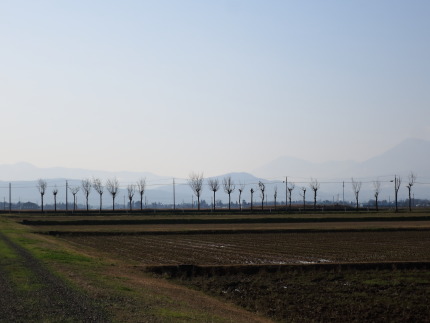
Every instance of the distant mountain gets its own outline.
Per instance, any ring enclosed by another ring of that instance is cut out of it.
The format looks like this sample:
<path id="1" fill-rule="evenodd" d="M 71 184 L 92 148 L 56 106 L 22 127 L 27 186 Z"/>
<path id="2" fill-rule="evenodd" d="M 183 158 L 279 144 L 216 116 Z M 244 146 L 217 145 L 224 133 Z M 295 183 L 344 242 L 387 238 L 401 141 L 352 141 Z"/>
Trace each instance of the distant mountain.
<path id="1" fill-rule="evenodd" d="M 116 177 L 121 182 L 136 182 L 140 177 L 145 177 L 150 181 L 167 179 L 165 177 L 156 175 L 149 172 L 127 172 L 129 171 L 115 172 L 74 168 L 55 167 L 49 168 L 39 168 L 29 163 L 21 162 L 14 164 L 8 164 L 0 165 L 0 180 L 7 181 L 34 181 L 40 178 L 48 180 L 49 179 L 75 179 L 80 180 L 86 178 L 91 178 L 96 177 L 104 180 L 108 178 Z"/>
<path id="2" fill-rule="evenodd" d="M 303 160 L 286 156 L 280 157 L 252 171 L 252 173 L 265 178 L 273 178 L 285 175 L 302 178 L 310 178 L 310 177 L 327 179 L 334 178 L 369 177 L 374 177 L 391 175 L 395 174 L 405 176 L 411 171 L 422 177 L 430 178 L 430 169 L 429 165 L 430 157 L 430 141 L 415 139 L 408 139 L 382 154 L 363 162 L 345 161 L 333 161 L 321 163 L 313 163 Z"/>
<path id="3" fill-rule="evenodd" d="M 288 175 L 290 179 L 297 182 L 304 181 L 295 186 L 307 186 L 306 182 L 312 177 L 324 182 L 334 182 L 323 184 L 318 194 L 322 200 L 341 199 L 344 194 L 346 200 L 353 200 L 353 195 L 349 181 L 353 176 L 356 180 L 364 181 L 360 195 L 363 200 L 373 199 L 373 181 L 380 179 L 382 183 L 381 199 L 388 199 L 393 198 L 393 184 L 389 182 L 396 175 L 402 177 L 403 181 L 399 193 L 399 198 L 406 198 L 406 188 L 408 175 L 412 170 L 417 176 L 417 183 L 413 189 L 416 198 L 428 198 L 430 194 L 430 189 L 427 184 L 430 180 L 430 141 L 418 139 L 408 139 L 389 150 L 364 162 L 344 161 L 335 161 L 320 163 L 314 163 L 287 156 L 280 157 L 252 171 L 255 175 L 266 178 L 278 178 L 283 175 Z"/>
<path id="4" fill-rule="evenodd" d="M 405 177 L 412 171 L 422 178 L 430 178 L 430 169 L 429 165 L 430 157 L 430 141 L 421 140 L 419 139 L 408 139 L 382 154 L 357 165 L 349 171 L 355 176 L 380 176 L 397 174 Z"/>
<path id="5" fill-rule="evenodd" d="M 430 141 L 416 139 L 408 139 L 389 150 L 364 162 L 344 161 L 333 161 L 321 163 L 313 163 L 293 157 L 280 157 L 250 173 L 230 173 L 216 176 L 220 183 L 220 188 L 216 195 L 217 200 L 227 201 L 228 197 L 222 186 L 222 179 L 230 175 L 237 187 L 232 194 L 232 203 L 238 202 L 239 195 L 238 188 L 239 182 L 246 185 L 241 198 L 249 202 L 251 198 L 250 189 L 256 190 L 253 196 L 255 204 L 262 199 L 257 183 L 262 180 L 266 185 L 265 195 L 268 200 L 273 201 L 276 188 L 278 202 L 285 201 L 285 190 L 284 176 L 288 176 L 288 182 L 294 181 L 296 186 L 292 195 L 293 200 L 301 200 L 300 187 L 307 187 L 306 200 L 312 200 L 312 191 L 308 188 L 308 183 L 311 177 L 320 181 L 322 185 L 318 193 L 318 200 L 340 201 L 345 195 L 345 200 L 353 200 L 353 196 L 350 181 L 351 177 L 363 182 L 360 200 L 365 201 L 373 198 L 373 181 L 379 179 L 383 182 L 380 200 L 393 198 L 393 185 L 390 181 L 395 175 L 403 177 L 399 198 L 406 198 L 406 182 L 410 170 L 417 174 L 417 183 L 412 190 L 417 198 L 428 198 L 430 192 L 430 169 L 429 165 L 430 157 Z M 68 180 L 69 186 L 79 186 L 82 179 L 96 177 L 100 178 L 104 181 L 109 178 L 116 176 L 122 185 L 116 203 L 126 204 L 127 200 L 126 184 L 135 183 L 140 177 L 147 177 L 147 186 L 144 197 L 149 206 L 154 202 L 166 204 L 173 204 L 173 184 L 172 177 L 159 176 L 148 172 L 112 172 L 92 170 L 63 168 L 39 168 L 26 162 L 10 165 L 0 165 L 0 198 L 8 201 L 8 182 L 12 181 L 12 202 L 23 201 L 29 201 L 39 203 L 40 197 L 36 187 L 36 180 L 40 178 L 47 180 L 49 185 L 45 200 L 48 204 L 53 202 L 52 189 L 55 185 L 59 190 L 58 196 L 59 200 L 64 202 L 65 196 L 65 181 Z M 175 192 L 176 204 L 189 203 L 196 198 L 185 179 L 176 179 L 175 186 Z M 207 184 L 208 178 L 205 178 L 201 199 L 211 205 L 213 196 Z M 90 204 L 98 206 L 98 196 L 93 190 L 90 195 Z M 103 206 L 111 205 L 112 201 L 106 189 L 103 198 Z M 78 199 L 81 204 L 84 198 L 82 192 L 78 192 Z M 139 200 L 139 195 L 136 191 L 133 201 Z"/>
<path id="6" fill-rule="evenodd" d="M 309 177 L 320 178 L 322 177 L 327 178 L 338 177 L 339 173 L 343 173 L 357 165 L 357 163 L 353 161 L 332 161 L 321 163 L 313 163 L 305 160 L 287 156 L 282 156 L 252 171 L 252 173 L 265 178 L 278 178 L 281 176 L 292 176 L 296 178 L 311 178 Z"/>

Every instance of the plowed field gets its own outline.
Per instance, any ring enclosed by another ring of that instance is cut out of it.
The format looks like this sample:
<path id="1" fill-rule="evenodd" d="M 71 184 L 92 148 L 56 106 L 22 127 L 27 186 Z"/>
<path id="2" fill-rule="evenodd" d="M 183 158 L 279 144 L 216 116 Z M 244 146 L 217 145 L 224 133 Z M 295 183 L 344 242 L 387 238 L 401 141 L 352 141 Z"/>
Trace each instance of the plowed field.
<path id="1" fill-rule="evenodd" d="M 184 264 L 221 265 L 238 264 L 297 264 L 335 262 L 374 262 L 397 261 L 430 261 L 430 231 L 396 231 L 392 232 L 370 231 L 368 232 L 348 232 L 266 233 L 211 234 L 114 236 L 62 236 L 62 238 L 76 245 L 83 246 L 105 254 L 106 256 L 114 258 L 118 257 L 141 265 Z"/>

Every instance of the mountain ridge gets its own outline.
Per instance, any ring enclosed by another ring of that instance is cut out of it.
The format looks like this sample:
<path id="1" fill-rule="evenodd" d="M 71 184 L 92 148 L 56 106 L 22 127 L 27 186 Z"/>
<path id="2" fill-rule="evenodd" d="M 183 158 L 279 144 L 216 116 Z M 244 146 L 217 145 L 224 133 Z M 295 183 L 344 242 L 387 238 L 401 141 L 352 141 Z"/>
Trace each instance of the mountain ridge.
<path id="1" fill-rule="evenodd" d="M 218 178 L 220 182 L 220 188 L 216 195 L 216 199 L 226 201 L 227 197 L 222 186 L 222 178 L 230 175 L 237 186 L 231 201 L 238 201 L 238 186 L 242 181 L 246 186 L 241 197 L 249 202 L 251 187 L 255 192 L 253 197 L 256 202 L 261 197 L 257 182 L 261 181 L 265 183 L 267 198 L 272 201 L 276 188 L 279 201 L 285 200 L 285 176 L 288 175 L 288 183 L 296 182 L 296 188 L 293 193 L 293 199 L 298 199 L 301 186 L 307 186 L 311 178 L 317 179 L 322 184 L 317 199 L 328 200 L 337 200 L 345 194 L 345 201 L 353 198 L 349 182 L 353 178 L 364 183 L 360 197 L 365 200 L 373 198 L 373 180 L 383 180 L 381 199 L 388 199 L 394 195 L 391 181 L 395 175 L 403 178 L 403 182 L 400 197 L 405 196 L 406 192 L 404 184 L 411 170 L 418 176 L 417 185 L 413 187 L 417 198 L 425 198 L 430 190 L 430 168 L 426 165 L 430 159 L 430 141 L 418 139 L 408 139 L 384 152 L 363 162 L 347 161 L 331 161 L 319 163 L 314 163 L 297 158 L 281 156 L 264 165 L 255 171 L 247 172 L 234 172 L 205 178 L 204 185 L 201 198 L 211 203 L 213 195 L 206 183 L 209 178 Z M 68 180 L 70 185 L 79 186 L 82 179 L 97 177 L 104 181 L 108 178 L 117 177 L 121 185 L 121 190 L 118 196 L 127 200 L 126 185 L 135 183 L 140 177 L 146 177 L 148 186 L 145 195 L 149 202 L 160 202 L 166 204 L 171 204 L 173 200 L 173 177 L 161 176 L 148 172 L 112 172 L 58 167 L 50 168 L 40 168 L 28 163 L 22 162 L 17 164 L 7 165 L 0 165 L 0 193 L 6 198 L 8 194 L 7 190 L 8 182 L 13 181 L 14 192 L 12 198 L 23 200 L 38 201 L 39 195 L 35 183 L 37 179 L 42 178 L 48 181 L 49 189 L 56 184 L 60 190 L 59 197 L 65 198 L 65 181 Z M 193 199 L 193 194 L 186 180 L 177 178 L 175 187 L 177 204 L 183 202 L 190 203 Z M 97 205 L 96 195 L 94 191 L 91 195 L 91 200 Z M 110 203 L 109 194 L 105 193 L 103 197 L 106 203 Z M 14 179 L 14 174 L 19 174 Z M 48 191 L 48 196 L 53 194 Z"/>
<path id="2" fill-rule="evenodd" d="M 278 176 L 283 173 L 298 178 L 326 178 L 324 179 L 337 178 L 366 177 L 391 176 L 398 175 L 405 176 L 412 171 L 423 177 L 430 177 L 430 171 L 427 162 L 430 158 L 430 141 L 419 139 L 409 138 L 397 145 L 377 155 L 362 162 L 358 162 L 349 160 L 345 161 L 330 161 L 318 163 L 314 163 L 293 157 L 287 156 L 281 156 L 255 169 L 250 172 L 257 176 L 266 178 Z"/>

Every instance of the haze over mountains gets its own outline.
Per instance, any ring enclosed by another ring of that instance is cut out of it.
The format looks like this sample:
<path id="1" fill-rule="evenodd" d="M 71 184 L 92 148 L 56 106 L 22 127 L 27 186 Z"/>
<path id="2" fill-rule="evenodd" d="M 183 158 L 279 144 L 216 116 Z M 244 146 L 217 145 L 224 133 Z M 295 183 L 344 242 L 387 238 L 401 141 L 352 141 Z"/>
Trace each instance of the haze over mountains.
<path id="1" fill-rule="evenodd" d="M 430 141 L 418 139 L 407 139 L 398 145 L 381 154 L 363 162 L 347 161 L 332 161 L 320 163 L 314 163 L 292 157 L 285 156 L 277 158 L 271 162 L 252 171 L 255 175 L 266 178 L 271 178 L 278 177 L 283 174 L 295 177 L 330 179 L 335 178 L 339 179 L 344 178 L 348 179 L 352 177 L 361 178 L 375 178 L 379 176 L 394 176 L 395 174 L 405 176 L 412 171 L 418 174 L 420 178 L 430 178 Z"/>
<path id="2" fill-rule="evenodd" d="M 46 179 L 76 179 L 91 178 L 95 177 L 103 179 L 111 178 L 115 176 L 122 182 L 134 182 L 141 177 L 146 177 L 149 181 L 163 179 L 163 177 L 149 172 L 130 172 L 126 171 L 120 172 L 114 172 L 97 170 L 93 170 L 73 168 L 56 167 L 50 168 L 40 168 L 26 162 L 22 162 L 14 164 L 8 164 L 0 165 L 0 180 L 7 181 L 28 181 L 37 180 L 41 178 Z"/>
<path id="3" fill-rule="evenodd" d="M 392 195 L 392 185 L 391 181 L 395 175 L 402 176 L 405 183 L 408 173 L 412 171 L 418 175 L 417 184 L 414 188 L 414 193 L 417 198 L 428 198 L 430 192 L 430 166 L 430 141 L 415 139 L 409 139 L 381 154 L 363 162 L 347 161 L 335 161 L 319 163 L 314 163 L 296 158 L 284 156 L 276 159 L 249 172 L 224 174 L 217 176 L 220 180 L 227 175 L 232 176 L 234 182 L 246 184 L 242 198 L 249 201 L 251 186 L 257 191 L 254 195 L 254 200 L 259 201 L 258 183 L 260 180 L 266 183 L 267 188 L 266 192 L 268 200 L 273 200 L 274 187 L 278 187 L 278 201 L 285 201 L 285 184 L 281 182 L 287 175 L 289 181 L 296 181 L 296 188 L 293 192 L 293 199 L 299 199 L 299 187 L 307 185 L 311 177 L 318 179 L 321 183 L 321 188 L 318 194 L 318 199 L 323 200 L 341 199 L 344 194 L 346 200 L 352 200 L 352 194 L 349 184 L 341 185 L 341 181 L 349 181 L 352 177 L 363 182 L 361 196 L 364 201 L 373 198 L 371 182 L 379 178 L 383 181 L 381 198 L 389 199 Z M 69 180 L 70 185 L 79 186 L 82 179 L 97 177 L 104 180 L 116 176 L 120 182 L 122 189 L 118 195 L 120 199 L 124 199 L 127 195 L 125 191 L 127 185 L 135 183 L 140 177 L 145 177 L 147 181 L 147 189 L 145 195 L 148 203 L 159 202 L 166 204 L 171 204 L 173 199 L 173 191 L 172 176 L 162 176 L 147 172 L 114 172 L 80 169 L 74 169 L 57 167 L 53 168 L 40 168 L 27 163 L 19 163 L 11 165 L 0 165 L 0 195 L 7 196 L 7 182 L 13 181 L 15 188 L 12 200 L 31 201 L 38 203 L 40 196 L 35 186 L 35 181 L 40 178 L 47 180 L 50 188 L 55 185 L 60 188 L 59 200 L 64 199 L 65 179 Z M 189 203 L 193 199 L 192 192 L 185 179 L 177 179 L 175 187 L 176 203 Z M 204 187 L 202 198 L 211 203 L 213 195 L 208 187 Z M 228 197 L 221 187 L 216 196 L 217 200 L 227 201 Z M 90 203 L 96 205 L 98 201 L 95 193 L 90 194 Z M 105 203 L 112 203 L 107 191 L 103 197 Z M 238 193 L 236 189 L 232 196 L 232 201 L 238 201 Z M 400 192 L 400 197 L 405 198 L 407 193 L 403 188 Z M 307 194 L 307 199 L 312 200 L 312 193 L 310 189 Z M 47 191 L 47 203 L 50 203 L 51 193 Z M 134 200 L 138 200 L 140 196 L 136 194 Z M 78 197 L 81 203 L 83 197 Z"/>

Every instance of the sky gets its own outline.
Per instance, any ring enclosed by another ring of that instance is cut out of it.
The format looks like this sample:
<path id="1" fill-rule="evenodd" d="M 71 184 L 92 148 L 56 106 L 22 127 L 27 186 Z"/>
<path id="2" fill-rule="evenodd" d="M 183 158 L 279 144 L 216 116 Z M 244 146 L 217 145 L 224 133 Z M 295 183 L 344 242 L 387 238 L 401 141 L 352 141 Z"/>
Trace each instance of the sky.
<path id="1" fill-rule="evenodd" d="M 284 155 L 319 162 L 334 160 L 363 161 L 387 150 L 408 138 L 430 139 L 430 2 L 417 0 L 309 1 L 240 0 L 220 1 L 175 0 L 139 1 L 52 1 L 0 1 L 0 136 L 1 144 L 0 165 L 26 161 L 40 167 L 67 167 L 119 171 L 151 172 L 159 175 L 185 177 L 191 172 L 203 172 L 206 177 L 231 172 L 250 171 Z"/>

